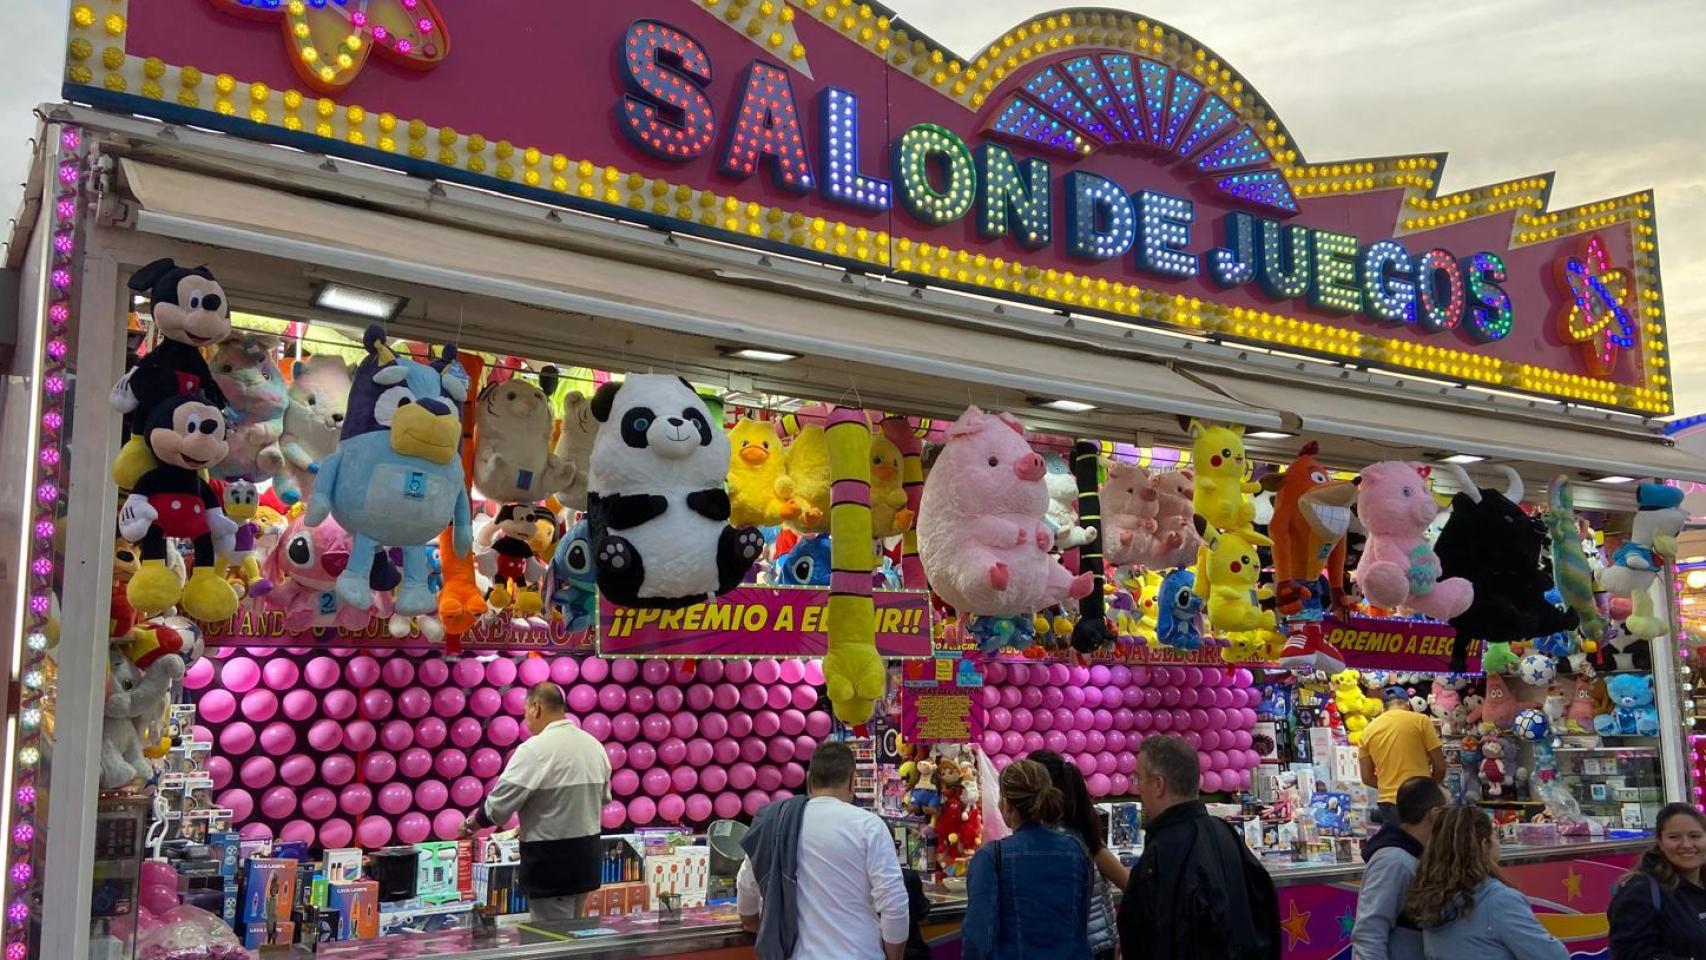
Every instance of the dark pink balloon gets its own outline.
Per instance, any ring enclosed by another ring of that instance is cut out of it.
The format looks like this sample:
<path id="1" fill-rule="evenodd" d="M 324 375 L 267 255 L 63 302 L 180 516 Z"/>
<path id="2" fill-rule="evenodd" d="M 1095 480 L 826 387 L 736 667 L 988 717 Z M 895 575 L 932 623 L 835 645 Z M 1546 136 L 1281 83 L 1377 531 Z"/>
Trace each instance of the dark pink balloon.
<path id="1" fill-rule="evenodd" d="M 331 786 L 341 786 L 351 781 L 355 775 L 356 767 L 354 760 L 343 754 L 333 754 L 324 758 L 321 762 L 321 781 Z"/>
<path id="2" fill-rule="evenodd" d="M 253 727 L 246 722 L 238 721 L 228 725 L 219 733 L 218 743 L 222 752 L 231 757 L 241 756 L 254 747 L 257 737 Z"/>
<path id="3" fill-rule="evenodd" d="M 1055 730 L 1051 730 L 1044 734 L 1044 740 L 1045 748 L 1058 754 L 1066 752 L 1068 744 L 1068 739 L 1065 733 Z"/>
<path id="4" fill-rule="evenodd" d="M 590 684 L 580 683 L 570 688 L 567 695 L 568 703 L 571 711 L 578 714 L 584 714 L 593 710 L 599 706 L 599 691 Z"/>
<path id="5" fill-rule="evenodd" d="M 415 743 L 430 750 L 443 744 L 448 734 L 448 727 L 443 719 L 435 716 L 421 719 L 414 726 Z"/>
<path id="6" fill-rule="evenodd" d="M 1136 757 L 1135 752 L 1129 752 L 1118 757 L 1118 763 L 1117 768 L 1120 774 L 1130 775 L 1134 773 L 1136 768 Z"/>
<path id="7" fill-rule="evenodd" d="M 761 710 L 753 716 L 753 734 L 762 737 L 773 737 L 779 732 L 781 724 L 780 716 L 776 712 L 769 710 Z"/>
<path id="8" fill-rule="evenodd" d="M 243 761 L 238 778 L 245 787 L 257 790 L 271 786 L 276 776 L 276 765 L 269 756 L 255 756 Z M 221 785 L 215 784 L 216 789 Z"/>
<path id="9" fill-rule="evenodd" d="M 672 790 L 679 794 L 685 794 L 690 792 L 698 786 L 698 776 L 697 771 L 690 767 L 681 766 L 669 772 Z"/>
<path id="10" fill-rule="evenodd" d="M 392 753 L 384 751 L 376 751 L 366 755 L 362 760 L 362 769 L 363 779 L 371 784 L 380 784 L 388 782 L 395 777 L 398 767 L 397 760 Z"/>
<path id="11" fill-rule="evenodd" d="M 1032 753 L 1043 748 L 1044 744 L 1042 734 L 1032 731 L 1021 735 L 1023 740 L 1025 754 Z"/>
<path id="12" fill-rule="evenodd" d="M 395 706 L 401 716 L 412 720 L 424 717 L 433 709 L 433 697 L 422 687 L 410 687 L 401 691 L 396 697 Z M 387 664 L 401 662 L 395 659 Z"/>
<path id="13" fill-rule="evenodd" d="M 281 782 L 291 786 L 300 787 L 310 782 L 315 776 L 317 769 L 313 760 L 304 754 L 293 754 L 285 759 L 278 767 L 278 777 Z M 216 788 L 221 785 L 215 783 Z"/>
<path id="14" fill-rule="evenodd" d="M 387 814 L 396 815 L 401 813 L 409 808 L 413 801 L 413 790 L 408 786 L 399 782 L 392 782 L 381 786 L 376 800 L 380 810 Z"/>
<path id="15" fill-rule="evenodd" d="M 599 657 L 588 657 L 580 663 L 580 676 L 583 681 L 593 684 L 600 684 L 610 677 L 610 662 Z"/>
<path id="16" fill-rule="evenodd" d="M 670 794 L 659 798 L 657 805 L 657 810 L 659 818 L 666 823 L 680 823 L 686 811 L 685 802 L 680 795 Z"/>
<path id="17" fill-rule="evenodd" d="M 236 713 L 237 707 L 236 698 L 228 691 L 221 689 L 212 689 L 200 696 L 197 703 L 198 715 L 207 722 L 216 724 L 226 722 Z"/>
<path id="18" fill-rule="evenodd" d="M 450 799 L 459 808 L 471 808 L 480 803 L 484 796 L 484 789 L 480 780 L 472 776 L 463 776 L 456 779 L 450 787 Z"/>
<path id="19" fill-rule="evenodd" d="M 1113 711 L 1114 729 L 1123 732 L 1133 729 L 1135 722 L 1135 713 L 1131 708 L 1121 707 Z"/>
<path id="20" fill-rule="evenodd" d="M 716 767 L 708 767 L 699 772 L 700 788 L 714 793 L 723 790 L 728 784 L 728 774 L 726 768 L 720 766 Z"/>
<path id="21" fill-rule="evenodd" d="M 672 714 L 682 709 L 685 699 L 683 687 L 674 686 L 659 687 L 655 692 L 654 705 L 655 709 Z"/>
<path id="22" fill-rule="evenodd" d="M 559 655 L 552 658 L 549 665 L 549 676 L 552 681 L 565 687 L 574 683 L 580 677 L 579 663 L 575 658 L 564 655 Z"/>
<path id="23" fill-rule="evenodd" d="M 340 818 L 321 821 L 318 828 L 318 837 L 322 847 L 331 848 L 341 848 L 348 847 L 353 839 L 353 830 L 348 822 Z"/>
<path id="24" fill-rule="evenodd" d="M 626 805 L 621 800 L 611 800 L 604 805 L 601 812 L 601 824 L 605 830 L 615 830 L 626 823 L 627 815 Z"/>
<path id="25" fill-rule="evenodd" d="M 598 690 L 598 707 L 604 711 L 613 713 L 623 710 L 627 703 L 627 690 L 618 683 L 612 682 L 604 685 Z"/>
<path id="26" fill-rule="evenodd" d="M 639 662 L 631 659 L 618 659 L 609 662 L 611 680 L 620 685 L 632 684 L 640 675 L 640 667 Z"/>
<path id="27" fill-rule="evenodd" d="M 342 720 L 347 719 L 355 714 L 358 704 L 356 695 L 351 691 L 339 688 L 327 691 L 322 698 L 322 713 L 325 717 L 335 720 Z"/>
<path id="28" fill-rule="evenodd" d="M 412 779 L 424 776 L 432 768 L 432 755 L 427 751 L 418 747 L 405 750 L 398 758 L 398 767 L 403 776 Z"/>
<path id="29" fill-rule="evenodd" d="M 756 710 L 764 707 L 768 701 L 768 689 L 762 685 L 756 684 L 749 684 L 741 688 L 740 703 L 742 707 L 748 710 Z"/>
<path id="30" fill-rule="evenodd" d="M 1049 686 L 1041 689 L 1040 694 L 1042 707 L 1051 710 L 1055 710 L 1064 706 L 1064 695 L 1061 688 Z"/>
<path id="31" fill-rule="evenodd" d="M 784 764 L 781 769 L 783 787 L 790 790 L 797 789 L 804 784 L 806 777 L 806 767 L 797 761 Z"/>
<path id="32" fill-rule="evenodd" d="M 756 780 L 756 769 L 752 763 L 743 760 L 731 766 L 728 770 L 728 783 L 730 788 L 737 790 L 744 790 L 752 787 Z"/>
<path id="33" fill-rule="evenodd" d="M 678 738 L 670 737 L 657 746 L 657 755 L 660 762 L 666 767 L 674 767 L 680 764 L 687 758 L 687 745 Z"/>
<path id="34" fill-rule="evenodd" d="M 502 696 L 498 691 L 490 687 L 482 687 L 471 694 L 469 698 L 469 708 L 471 713 L 480 718 L 488 718 L 498 714 L 502 706 Z"/>
<path id="35" fill-rule="evenodd" d="M 302 815 L 313 821 L 322 820 L 332 814 L 337 808 L 337 795 L 330 789 L 323 787 L 316 787 L 303 794 L 300 803 Z"/>
<path id="36" fill-rule="evenodd" d="M 422 661 L 417 668 L 417 679 L 423 685 L 430 688 L 442 686 L 450 677 L 450 669 L 443 659 L 437 656 L 432 656 Z"/>
<path id="37" fill-rule="evenodd" d="M 502 715 L 493 718 L 488 724 L 487 735 L 490 742 L 499 747 L 506 747 L 517 741 L 521 726 L 512 716 Z"/>
<path id="38" fill-rule="evenodd" d="M 628 802 L 628 812 L 629 818 L 635 825 L 642 826 L 648 825 L 655 821 L 657 814 L 657 808 L 655 802 L 650 797 L 640 796 Z"/>
<path id="39" fill-rule="evenodd" d="M 728 732 L 731 737 L 745 737 L 751 734 L 753 729 L 753 719 L 750 714 L 736 713 L 728 716 Z"/>
<path id="40" fill-rule="evenodd" d="M 1014 756 L 1022 755 L 1025 751 L 1024 736 L 1014 731 L 1009 731 L 1003 734 L 1003 755 Z"/>
<path id="41" fill-rule="evenodd" d="M 233 821 L 238 823 L 248 820 L 254 811 L 255 805 L 252 794 L 248 791 L 241 789 L 234 788 L 226 790 L 218 795 L 215 802 L 221 807 L 231 809 L 233 816 Z"/>
<path id="42" fill-rule="evenodd" d="M 660 686 L 670 681 L 671 677 L 671 668 L 669 662 L 662 660 L 647 660 L 640 666 L 640 675 L 644 682 L 653 686 Z"/>
<path id="43" fill-rule="evenodd" d="M 753 675 L 753 665 L 751 661 L 741 660 L 729 660 L 725 662 L 724 678 L 735 684 L 745 684 Z"/>
<path id="44" fill-rule="evenodd" d="M 739 816 L 742 811 L 742 801 L 740 795 L 736 793 L 721 793 L 714 799 L 714 812 L 719 819 L 729 819 Z"/>
<path id="45" fill-rule="evenodd" d="M 1122 706 L 1124 702 L 1124 698 L 1123 691 L 1117 687 L 1109 687 L 1102 691 L 1102 701 L 1101 706 L 1110 710 L 1118 708 Z"/>
<path id="46" fill-rule="evenodd" d="M 632 742 L 640 736 L 640 721 L 633 714 L 624 712 L 613 717 L 611 721 L 612 734 L 620 741 L 627 743 Z"/>
<path id="47" fill-rule="evenodd" d="M 815 710 L 807 713 L 806 724 L 806 734 L 818 739 L 822 739 L 828 736 L 833 728 L 833 719 L 827 711 Z"/>
<path id="48" fill-rule="evenodd" d="M 1104 741 L 1107 750 L 1116 754 L 1123 752 L 1126 748 L 1127 738 L 1124 732 L 1117 730 L 1106 733 Z"/>
<path id="49" fill-rule="evenodd" d="M 793 759 L 795 751 L 793 741 L 786 738 L 779 738 L 770 742 L 767 753 L 768 758 L 771 762 L 779 764 L 787 762 Z"/>
<path id="50" fill-rule="evenodd" d="M 711 762 L 714 755 L 714 747 L 709 741 L 702 738 L 694 738 L 686 742 L 686 761 L 692 768 L 700 768 Z"/>
<path id="51" fill-rule="evenodd" d="M 442 781 L 431 779 L 422 782 L 415 787 L 415 802 L 419 808 L 429 813 L 438 811 L 448 802 L 449 794 L 448 789 Z"/>
<path id="52" fill-rule="evenodd" d="M 510 682 L 519 681 L 521 686 L 528 687 L 551 680 L 551 664 L 541 657 L 529 656 L 521 661 L 511 676 Z M 507 685 L 493 680 L 490 667 L 488 667 L 488 681 L 501 686 Z"/>
<path id="53" fill-rule="evenodd" d="M 777 685 L 769 688 L 766 701 L 766 705 L 773 710 L 780 710 L 789 707 L 793 702 L 793 692 L 788 686 Z"/>
<path id="54" fill-rule="evenodd" d="M 718 764 L 726 765 L 734 762 L 740 758 L 740 740 L 733 738 L 725 738 L 714 742 L 714 758 Z"/>
<path id="55" fill-rule="evenodd" d="M 408 657 L 400 655 L 388 659 L 381 665 L 381 680 L 388 687 L 395 690 L 400 690 L 409 686 L 414 681 L 416 670 L 414 664 Z"/>
<path id="56" fill-rule="evenodd" d="M 1069 758 L 1084 776 L 1088 777 L 1096 773 L 1096 760 L 1092 755 L 1085 753 L 1079 753 L 1073 755 Z"/>
<path id="57" fill-rule="evenodd" d="M 470 757 L 469 769 L 474 776 L 486 779 L 497 776 L 502 768 L 502 756 L 495 750 L 488 747 L 483 747 L 474 751 Z"/>
<path id="58" fill-rule="evenodd" d="M 645 772 L 641 779 L 641 788 L 649 795 L 653 797 L 661 797 L 672 789 L 672 781 L 669 773 L 660 768 L 654 768 Z"/>
<path id="59" fill-rule="evenodd" d="M 371 789 L 365 784 L 356 783 L 343 787 L 339 794 L 338 809 L 349 816 L 359 816 L 366 813 L 371 806 L 374 799 Z"/>
<path id="60" fill-rule="evenodd" d="M 794 709 L 789 709 L 782 712 L 779 717 L 779 729 L 782 734 L 789 736 L 795 736 L 805 732 L 806 724 L 806 715 L 801 711 Z"/>
<path id="61" fill-rule="evenodd" d="M 361 753 L 371 748 L 377 740 L 377 734 L 373 724 L 365 720 L 353 720 L 344 725 L 342 740 L 344 748 L 356 753 Z"/>
<path id="62" fill-rule="evenodd" d="M 695 683 L 687 688 L 685 692 L 685 703 L 688 708 L 695 711 L 704 711 L 711 708 L 714 697 L 714 689 L 708 685 L 701 683 Z"/>
<path id="63" fill-rule="evenodd" d="M 1092 797 L 1104 797 L 1111 794 L 1111 783 L 1109 777 L 1097 771 L 1086 778 L 1086 785 Z"/>
<path id="64" fill-rule="evenodd" d="M 518 685 L 510 688 L 502 694 L 501 703 L 501 712 L 513 716 L 522 716 L 525 711 L 526 700 L 529 693 L 528 687 Z"/>
<path id="65" fill-rule="evenodd" d="M 1166 710 L 1157 710 L 1152 715 L 1152 723 L 1149 729 L 1159 732 L 1169 732 L 1173 730 L 1173 717 L 1171 712 Z M 1139 729 L 1146 729 L 1141 726 L 1143 711 L 1138 713 Z"/>
<path id="66" fill-rule="evenodd" d="M 985 724 L 988 729 L 998 732 L 1006 732 L 1013 729 L 1011 712 L 1006 707 L 994 707 L 987 711 L 985 719 Z"/>
<path id="67" fill-rule="evenodd" d="M 648 742 L 637 742 L 628 747 L 628 767 L 641 771 L 649 769 L 656 764 L 657 756 L 656 748 Z"/>
<path id="68" fill-rule="evenodd" d="M 470 658 L 464 658 L 457 661 L 451 669 L 451 679 L 458 686 L 464 688 L 473 688 L 479 686 L 484 681 L 485 671 L 483 666 L 478 660 Z"/>
<path id="69" fill-rule="evenodd" d="M 661 714 L 647 714 L 641 722 L 641 730 L 646 739 L 654 743 L 659 743 L 671 736 L 672 726 L 669 718 Z"/>
<path id="70" fill-rule="evenodd" d="M 684 810 L 686 818 L 691 822 L 700 823 L 708 821 L 714 812 L 714 805 L 710 798 L 702 794 L 694 794 L 686 798 Z"/>
<path id="71" fill-rule="evenodd" d="M 452 750 L 438 752 L 434 760 L 434 770 L 441 777 L 448 779 L 453 779 L 462 775 L 468 766 L 467 755 L 461 751 Z"/>
<path id="72" fill-rule="evenodd" d="M 795 759 L 801 762 L 807 762 L 815 752 L 819 741 L 809 735 L 801 735 L 793 738 Z"/>
<path id="73" fill-rule="evenodd" d="M 436 814 L 432 819 L 432 834 L 439 841 L 455 841 L 458 837 L 465 817 L 461 811 L 454 809 L 445 809 Z"/>
<path id="74" fill-rule="evenodd" d="M 484 676 L 485 682 L 493 687 L 504 688 L 513 684 L 517 677 L 518 671 L 515 663 L 506 657 L 500 656 L 485 665 Z"/>
<path id="75" fill-rule="evenodd" d="M 450 740 L 453 745 L 466 749 L 471 748 L 481 741 L 483 734 L 483 728 L 479 720 L 469 717 L 463 717 L 456 720 L 450 727 Z"/>
<path id="76" fill-rule="evenodd" d="M 345 675 L 349 683 L 358 688 L 364 688 L 376 684 L 380 678 L 380 667 L 377 661 L 373 657 L 363 654 L 350 660 L 345 669 Z"/>
<path id="77" fill-rule="evenodd" d="M 318 701 L 311 692 L 301 689 L 287 691 L 283 696 L 281 703 L 283 715 L 288 719 L 294 721 L 303 721 L 314 715 L 318 709 Z"/>
<path id="78" fill-rule="evenodd" d="M 1101 688 L 1092 686 L 1083 688 L 1084 702 L 1085 706 L 1093 709 L 1102 706 L 1103 696 Z"/>
<path id="79" fill-rule="evenodd" d="M 407 748 L 413 744 L 414 738 L 413 728 L 406 720 L 394 719 L 384 722 L 379 731 L 379 743 L 386 749 L 392 751 L 399 751 Z"/>
<path id="80" fill-rule="evenodd" d="M 741 702 L 741 688 L 731 683 L 720 683 L 713 690 L 713 705 L 717 710 L 724 711 L 735 709 Z"/>
<path id="81" fill-rule="evenodd" d="M 741 747 L 741 757 L 743 761 L 750 763 L 757 763 L 763 760 L 767 753 L 767 744 L 762 738 L 750 737 L 742 740 Z"/>
<path id="82" fill-rule="evenodd" d="M 393 826 L 390 820 L 384 817 L 375 816 L 363 819 L 356 827 L 356 840 L 361 847 L 368 849 L 377 849 L 388 845 L 393 837 Z"/>
<path id="83" fill-rule="evenodd" d="M 1086 747 L 1086 751 L 1092 753 L 1100 753 L 1106 749 L 1106 734 L 1097 730 L 1093 730 L 1085 732 Z"/>
<path id="84" fill-rule="evenodd" d="M 627 765 L 628 749 L 620 743 L 614 742 L 608 742 L 603 745 L 604 749 L 613 769 L 620 769 Z"/>
<path id="85" fill-rule="evenodd" d="M 758 789 L 770 792 L 778 790 L 782 783 L 782 775 L 780 769 L 774 766 L 766 765 L 758 768 L 756 784 Z"/>
<path id="86" fill-rule="evenodd" d="M 592 713 L 582 717 L 580 724 L 581 728 L 591 736 L 602 742 L 608 740 L 611 734 L 611 721 L 609 717 L 601 713 Z"/>
<path id="87" fill-rule="evenodd" d="M 686 739 L 693 737 L 699 732 L 700 725 L 698 717 L 690 713 L 679 713 L 670 718 L 671 732 L 675 737 Z"/>

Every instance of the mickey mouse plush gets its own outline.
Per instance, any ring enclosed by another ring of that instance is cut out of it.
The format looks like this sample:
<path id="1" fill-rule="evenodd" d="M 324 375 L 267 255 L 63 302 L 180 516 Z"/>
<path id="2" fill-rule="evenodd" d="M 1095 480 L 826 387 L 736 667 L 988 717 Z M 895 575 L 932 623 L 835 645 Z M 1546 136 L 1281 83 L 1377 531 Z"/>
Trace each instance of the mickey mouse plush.
<path id="1" fill-rule="evenodd" d="M 513 602 L 518 613 L 529 617 L 543 610 L 543 598 L 537 583 L 544 571 L 535 554 L 531 540 L 537 533 L 539 519 L 552 520 L 550 512 L 542 507 L 524 503 L 507 503 L 500 508 L 494 522 L 486 531 L 495 560 L 495 571 L 487 600 L 492 609 L 508 609 Z"/>
<path id="2" fill-rule="evenodd" d="M 154 466 L 148 456 L 148 443 L 144 435 L 154 410 L 172 398 L 198 393 L 216 409 L 225 409 L 228 401 L 214 381 L 200 348 L 224 341 L 231 333 L 227 299 L 221 286 L 207 267 L 181 268 L 170 259 L 160 259 L 133 273 L 127 285 L 132 291 L 149 296 L 151 316 L 161 341 L 116 384 L 110 397 L 113 408 L 127 416 L 131 437 L 113 465 L 113 477 L 121 489 L 133 489 L 138 480 Z"/>
<path id="3" fill-rule="evenodd" d="M 236 610 L 239 597 L 214 564 L 217 554 L 231 554 L 237 525 L 226 517 L 215 492 L 202 476 L 202 471 L 221 460 L 229 450 L 223 413 L 198 392 L 173 397 L 152 408 L 140 435 L 155 466 L 140 477 L 120 511 L 119 532 L 127 539 L 140 543 L 142 562 L 126 588 L 131 606 L 142 615 L 158 614 L 181 602 L 185 613 L 199 621 L 227 620 Z M 167 537 L 192 540 L 194 547 L 194 568 L 183 586 L 167 563 Z"/>

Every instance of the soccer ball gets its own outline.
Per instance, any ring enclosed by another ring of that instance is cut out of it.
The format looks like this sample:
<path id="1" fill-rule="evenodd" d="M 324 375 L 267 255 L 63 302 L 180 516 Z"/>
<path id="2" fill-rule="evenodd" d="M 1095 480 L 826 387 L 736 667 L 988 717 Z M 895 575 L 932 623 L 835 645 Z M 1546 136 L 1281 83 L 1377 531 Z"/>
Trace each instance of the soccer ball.
<path id="1" fill-rule="evenodd" d="M 1543 711 L 1530 708 L 1519 712 L 1514 720 L 1514 730 L 1518 737 L 1527 741 L 1537 741 L 1544 740 L 1550 733 L 1549 722 Z"/>
<path id="2" fill-rule="evenodd" d="M 1518 666 L 1518 677 L 1523 683 L 1533 686 L 1546 686 L 1556 679 L 1557 672 L 1553 660 L 1544 654 L 1538 653 L 1530 653 L 1522 658 Z"/>

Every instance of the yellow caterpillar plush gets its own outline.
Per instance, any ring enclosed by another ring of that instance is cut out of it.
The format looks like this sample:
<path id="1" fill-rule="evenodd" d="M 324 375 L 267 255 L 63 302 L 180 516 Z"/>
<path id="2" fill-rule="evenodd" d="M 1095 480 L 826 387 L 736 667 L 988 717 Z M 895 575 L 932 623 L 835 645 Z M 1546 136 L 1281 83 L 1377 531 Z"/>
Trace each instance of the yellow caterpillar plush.
<path id="1" fill-rule="evenodd" d="M 727 485 L 731 501 L 732 523 L 738 526 L 773 527 L 781 524 L 786 501 L 777 494 L 777 483 L 784 475 L 785 461 L 781 442 L 772 424 L 752 419 L 741 419 L 728 431 L 732 450 Z"/>
<path id="2" fill-rule="evenodd" d="M 874 607 L 872 596 L 872 524 L 870 496 L 871 432 L 861 411 L 838 407 L 832 412 L 827 436 L 821 427 L 806 428 L 823 436 L 827 471 L 833 482 L 833 505 L 826 519 L 831 528 L 831 581 L 827 615 L 828 651 L 823 666 L 828 695 L 837 717 L 849 725 L 863 724 L 871 718 L 875 700 L 885 693 L 887 672 L 875 644 Z"/>
<path id="3" fill-rule="evenodd" d="M 774 492 L 783 501 L 782 516 L 789 526 L 803 533 L 823 532 L 828 529 L 831 492 L 830 452 L 825 429 L 815 424 L 803 428 L 785 450 L 785 474 L 775 479 Z M 862 465 L 868 479 L 869 454 L 865 453 L 866 463 Z"/>

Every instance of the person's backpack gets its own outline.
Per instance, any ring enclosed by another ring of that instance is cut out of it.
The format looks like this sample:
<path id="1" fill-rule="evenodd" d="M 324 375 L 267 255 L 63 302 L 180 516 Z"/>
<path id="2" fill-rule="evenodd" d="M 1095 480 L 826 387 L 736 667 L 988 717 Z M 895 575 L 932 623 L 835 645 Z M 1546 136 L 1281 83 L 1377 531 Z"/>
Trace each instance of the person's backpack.
<path id="1" fill-rule="evenodd" d="M 1225 948 L 1224 960 L 1281 960 L 1280 922 L 1277 892 L 1270 874 L 1256 859 L 1230 824 L 1217 818 L 1207 817 L 1215 825 L 1203 831 L 1199 825 L 1196 851 L 1204 877 L 1214 878 L 1219 909 L 1219 928 Z M 1226 864 L 1238 864 L 1238 872 L 1228 877 Z"/>

